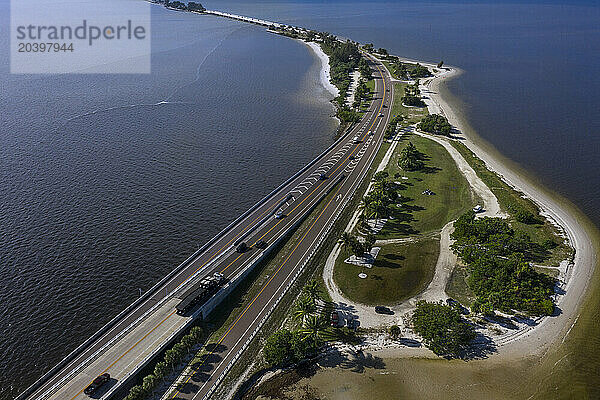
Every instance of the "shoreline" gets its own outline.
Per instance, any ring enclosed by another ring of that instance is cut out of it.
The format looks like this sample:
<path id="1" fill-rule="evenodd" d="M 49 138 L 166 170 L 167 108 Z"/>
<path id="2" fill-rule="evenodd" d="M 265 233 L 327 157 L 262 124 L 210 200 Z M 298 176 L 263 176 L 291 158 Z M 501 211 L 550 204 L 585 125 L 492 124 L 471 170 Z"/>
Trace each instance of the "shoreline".
<path id="1" fill-rule="evenodd" d="M 502 155 L 493 153 L 480 144 L 481 139 L 472 129 L 452 104 L 452 100 L 443 95 L 443 90 L 450 92 L 443 84 L 463 73 L 460 69 L 450 67 L 450 71 L 425 83 L 431 100 L 428 105 L 430 113 L 442 113 L 451 124 L 460 130 L 462 141 L 474 154 L 482 160 L 491 171 L 498 173 L 507 184 L 522 192 L 538 206 L 542 215 L 562 227 L 568 238 L 570 244 L 576 251 L 568 273 L 568 278 L 564 288 L 566 293 L 555 303 L 561 310 L 560 315 L 543 318 L 537 326 L 498 344 L 498 351 L 490 357 L 515 356 L 521 358 L 527 355 L 540 355 L 546 353 L 550 345 L 560 339 L 564 341 L 578 318 L 580 306 L 584 299 L 594 272 L 597 257 L 592 238 L 587 229 L 579 222 L 573 205 L 567 205 L 548 189 L 532 182 L 501 159 Z M 432 63 L 420 63 L 432 68 Z M 567 334 L 561 335 L 565 330 Z"/>
<path id="2" fill-rule="evenodd" d="M 320 76 L 320 81 L 324 89 L 335 97 L 339 96 L 339 90 L 336 86 L 331 83 L 330 67 L 329 62 L 329 58 L 317 43 L 300 40 L 303 43 L 310 48 L 319 59 L 321 63 Z"/>

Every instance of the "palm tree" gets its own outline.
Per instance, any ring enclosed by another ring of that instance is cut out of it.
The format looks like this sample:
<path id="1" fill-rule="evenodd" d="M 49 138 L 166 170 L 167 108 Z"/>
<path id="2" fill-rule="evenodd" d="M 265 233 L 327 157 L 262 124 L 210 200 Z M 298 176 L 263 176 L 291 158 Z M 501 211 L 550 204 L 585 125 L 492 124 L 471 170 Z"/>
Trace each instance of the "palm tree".
<path id="1" fill-rule="evenodd" d="M 191 350 L 196 343 L 196 342 L 193 336 L 189 334 L 187 335 L 186 335 L 182 338 L 181 343 L 188 353 Z"/>
<path id="2" fill-rule="evenodd" d="M 164 359 L 166 364 L 173 370 L 177 361 L 178 361 L 176 352 L 172 349 L 165 351 Z"/>
<path id="3" fill-rule="evenodd" d="M 344 232 L 341 236 L 338 242 L 340 244 L 341 244 L 343 250 L 347 252 L 348 249 L 351 245 L 354 238 L 353 237 L 349 232 Z"/>
<path id="4" fill-rule="evenodd" d="M 169 372 L 169 367 L 166 362 L 158 362 L 155 366 L 154 371 L 154 375 L 158 378 L 162 379 L 164 383 L 165 378 Z"/>
<path id="5" fill-rule="evenodd" d="M 305 295 L 300 298 L 296 304 L 294 312 L 294 317 L 298 320 L 304 322 L 312 315 L 316 312 L 316 306 L 313 300 Z"/>
<path id="6" fill-rule="evenodd" d="M 305 295 L 309 297 L 316 305 L 316 301 L 321 299 L 321 294 L 322 294 L 320 285 L 319 284 L 316 280 L 311 280 L 304 286 L 303 291 Z"/>
<path id="7" fill-rule="evenodd" d="M 196 343 L 197 343 L 202 339 L 203 333 L 202 328 L 196 326 L 191 329 L 189 334 L 193 337 Z"/>
<path id="8" fill-rule="evenodd" d="M 298 331 L 302 336 L 302 340 L 308 340 L 312 342 L 315 347 L 318 347 L 322 341 L 324 332 L 327 327 L 327 321 L 323 318 L 316 315 L 311 315 L 304 320 L 303 327 Z"/>
<path id="9" fill-rule="evenodd" d="M 157 379 L 154 375 L 151 374 L 146 376 L 143 379 L 142 386 L 144 390 L 147 394 L 152 394 L 155 388 Z"/>

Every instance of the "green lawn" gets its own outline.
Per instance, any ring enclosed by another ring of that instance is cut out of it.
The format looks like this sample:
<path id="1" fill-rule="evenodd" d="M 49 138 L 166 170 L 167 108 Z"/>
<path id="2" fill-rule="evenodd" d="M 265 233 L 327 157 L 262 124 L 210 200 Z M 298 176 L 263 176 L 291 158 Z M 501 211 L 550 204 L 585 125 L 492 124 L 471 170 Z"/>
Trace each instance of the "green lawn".
<path id="1" fill-rule="evenodd" d="M 439 254 L 439 237 L 430 238 L 423 238 L 411 243 L 383 245 L 372 269 L 367 269 L 343 262 L 349 255 L 342 252 L 336 261 L 334 272 L 334 280 L 345 296 L 354 301 L 369 305 L 393 305 L 412 297 L 424 290 L 432 279 Z M 369 276 L 365 279 L 358 278 L 358 274 L 363 271 Z"/>
<path id="2" fill-rule="evenodd" d="M 426 233 L 440 229 L 446 224 L 474 207 L 477 203 L 467 181 L 457 167 L 449 153 L 439 144 L 429 139 L 415 135 L 405 136 L 397 147 L 386 169 L 390 176 L 390 180 L 403 183 L 398 193 L 402 196 L 401 206 L 392 205 L 392 215 L 394 219 L 387 222 L 377 237 L 381 239 L 395 238 L 408 235 Z M 411 141 L 419 151 L 426 155 L 424 170 L 412 172 L 402 171 L 398 164 L 398 158 L 401 150 Z M 433 191 L 435 195 L 425 195 L 421 193 L 427 189 Z M 409 180 L 400 179 L 405 175 Z"/>
<path id="3" fill-rule="evenodd" d="M 512 215 L 512 210 L 521 208 L 526 210 L 537 216 L 539 215 L 539 209 L 531 200 L 523 198 L 521 193 L 517 191 L 500 179 L 498 175 L 488 169 L 483 161 L 476 156 L 463 144 L 458 142 L 452 141 L 452 145 L 458 150 L 475 171 L 482 180 L 492 191 L 496 196 L 502 209 Z M 551 251 L 549 256 L 545 263 L 556 266 L 559 262 L 572 256 L 573 250 L 558 234 L 556 227 L 555 227 L 542 217 L 538 217 L 545 223 L 529 225 L 520 222 L 511 217 L 509 221 L 511 225 L 514 229 L 526 232 L 534 241 L 540 244 L 549 239 L 553 240 L 559 245 Z"/>
<path id="4" fill-rule="evenodd" d="M 403 83 L 395 82 L 394 85 L 394 100 L 392 106 L 392 115 L 402 114 L 405 118 L 403 125 L 407 126 L 419 122 L 424 116 L 428 115 L 427 107 L 405 107 L 402 103 L 401 99 L 404 95 L 404 89 L 407 85 Z"/>
<path id="5" fill-rule="evenodd" d="M 457 265 L 453 270 L 446 286 L 445 290 L 449 297 L 453 298 L 458 301 L 463 305 L 470 307 L 476 298 L 475 294 L 470 289 L 466 281 L 468 274 L 465 266 Z"/>

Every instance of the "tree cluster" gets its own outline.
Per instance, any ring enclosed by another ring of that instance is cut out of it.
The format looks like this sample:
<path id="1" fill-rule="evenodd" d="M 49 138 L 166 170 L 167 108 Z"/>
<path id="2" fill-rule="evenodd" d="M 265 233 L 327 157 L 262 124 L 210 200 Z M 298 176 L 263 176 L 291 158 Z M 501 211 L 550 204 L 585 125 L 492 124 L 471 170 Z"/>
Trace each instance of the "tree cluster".
<path id="1" fill-rule="evenodd" d="M 471 309 L 478 312 L 489 313 L 498 310 L 505 312 L 524 311 L 534 315 L 549 315 L 553 313 L 554 305 L 552 298 L 555 281 L 552 277 L 536 271 L 531 265 L 532 261 L 540 262 L 547 257 L 547 250 L 544 246 L 531 241 L 527 234 L 513 229 L 501 218 L 487 218 L 475 219 L 475 214 L 470 212 L 457 219 L 454 224 L 455 229 L 451 237 L 456 241 L 451 247 L 467 265 L 469 273 L 467 283 L 477 298 Z"/>
<path id="2" fill-rule="evenodd" d="M 414 331 L 422 337 L 426 346 L 432 350 L 437 355 L 449 357 L 459 357 L 466 352 L 476 336 L 473 326 L 463 319 L 460 313 L 456 310 L 444 304 L 424 301 L 419 301 L 413 314 L 411 320 Z"/>
<path id="3" fill-rule="evenodd" d="M 189 2 L 186 4 L 180 1 L 175 1 L 171 2 L 171 1 L 166 0 L 164 1 L 165 7 L 173 8 L 181 10 L 194 11 L 198 11 L 203 12 L 206 10 L 202 5 L 201 3 L 193 2 Z"/>
<path id="4" fill-rule="evenodd" d="M 420 96 L 419 81 L 417 80 L 414 84 L 406 86 L 404 90 L 405 94 L 402 98 L 402 103 L 408 106 L 420 107 L 424 107 L 425 105 Z"/>
<path id="5" fill-rule="evenodd" d="M 390 205 L 398 201 L 400 196 L 397 191 L 395 184 L 388 181 L 388 173 L 385 171 L 380 171 L 374 175 L 372 189 L 368 194 L 363 197 L 361 205 L 363 220 L 369 219 L 373 219 L 377 220 L 383 217 L 387 217 L 390 212 Z"/>
<path id="6" fill-rule="evenodd" d="M 432 76 L 432 75 L 428 68 L 418 63 L 417 63 L 412 70 L 409 70 L 410 78 L 415 79 L 424 78 Z"/>
<path id="7" fill-rule="evenodd" d="M 372 77 L 372 70 L 367 61 L 364 57 L 361 57 L 360 62 L 359 60 L 358 68 L 362 78 L 366 80 L 370 80 Z"/>
<path id="8" fill-rule="evenodd" d="M 407 146 L 403 148 L 401 152 L 398 160 L 398 164 L 403 170 L 410 171 L 415 171 L 423 169 L 425 165 L 424 160 L 423 162 L 424 157 L 423 153 L 420 152 L 412 142 L 409 142 Z"/>
<path id="9" fill-rule="evenodd" d="M 360 79 L 359 83 L 356 88 L 355 93 L 355 98 L 353 106 L 355 109 L 359 109 L 363 101 L 369 100 L 371 96 L 371 92 L 364 79 Z"/>
<path id="10" fill-rule="evenodd" d="M 352 235 L 348 232 L 344 232 L 341 237 L 339 241 L 345 251 L 351 250 L 352 253 L 357 257 L 363 257 L 365 253 L 369 253 L 372 249 L 374 245 L 376 240 L 375 235 L 368 234 L 363 242 L 356 236 Z"/>
<path id="11" fill-rule="evenodd" d="M 417 126 L 420 130 L 427 132 L 441 135 L 450 136 L 451 130 L 452 128 L 448 121 L 444 116 L 437 114 L 432 114 L 424 117 L 421 121 Z"/>
<path id="12" fill-rule="evenodd" d="M 404 119 L 405 118 L 401 115 L 394 115 L 390 120 L 387 127 L 386 126 L 385 137 L 386 139 L 390 139 L 394 137 L 398 128 L 398 126 Z"/>
<path id="13" fill-rule="evenodd" d="M 357 45 L 353 42 L 342 42 L 329 33 L 326 32 L 319 34 L 323 40 L 321 46 L 323 50 L 329 57 L 331 79 L 334 85 L 340 90 L 340 95 L 335 99 L 341 107 L 345 100 L 346 94 L 351 82 L 350 73 L 359 66 L 359 62 L 361 58 L 361 54 Z"/>
<path id="14" fill-rule="evenodd" d="M 164 356 L 163 361 L 157 363 L 152 373 L 144 377 L 141 384 L 133 386 L 124 400 L 143 400 L 150 397 L 160 382 L 163 382 L 168 375 L 173 372 L 176 366 L 183 361 L 196 344 L 200 342 L 204 336 L 201 327 L 193 327 L 187 335 L 183 336 L 183 338 L 170 349 L 166 351 Z"/>
<path id="15" fill-rule="evenodd" d="M 347 328 L 330 327 L 328 315 L 331 310 L 322 298 L 322 291 L 317 281 L 309 281 L 303 288 L 301 295 L 294 307 L 294 319 L 300 323 L 300 327 L 295 330 L 282 329 L 268 337 L 263 350 L 265 361 L 271 366 L 282 366 L 289 365 L 316 354 L 321 345 L 326 341 L 343 340 L 352 342 L 356 340 L 354 334 Z"/>
<path id="16" fill-rule="evenodd" d="M 360 121 L 361 117 L 362 119 L 362 114 L 358 112 L 347 107 L 343 107 L 338 110 L 336 114 L 339 119 L 343 122 L 347 122 L 351 123 Z"/>

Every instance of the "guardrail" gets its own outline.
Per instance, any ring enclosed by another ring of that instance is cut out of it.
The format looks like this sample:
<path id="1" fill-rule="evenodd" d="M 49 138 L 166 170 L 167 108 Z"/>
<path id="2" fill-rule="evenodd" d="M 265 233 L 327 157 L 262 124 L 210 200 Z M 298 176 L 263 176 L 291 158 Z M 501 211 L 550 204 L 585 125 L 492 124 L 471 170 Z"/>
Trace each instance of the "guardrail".
<path id="1" fill-rule="evenodd" d="M 348 196 L 318 240 L 316 245 L 301 266 L 272 306 L 259 323 L 231 361 L 230 361 L 206 394 L 203 396 L 202 400 L 208 400 L 233 366 L 258 333 L 264 324 L 298 278 L 321 245 L 324 239 L 329 233 L 337 220 L 352 198 L 356 195 L 356 191 L 370 170 L 370 166 L 373 162 L 381 147 L 382 141 L 380 141 L 369 162 L 369 166 L 365 168 L 357 181 L 358 183 L 352 190 L 352 194 Z M 384 126 L 389 122 L 389 112 Z M 393 100 L 393 88 L 392 86 L 391 95 Z M 343 175 L 340 180 L 344 178 Z"/>
<path id="2" fill-rule="evenodd" d="M 124 317 L 141 304 L 157 292 L 158 289 L 180 272 L 196 258 L 205 251 L 221 237 L 242 221 L 250 214 L 274 196 L 285 187 L 319 161 L 330 151 L 338 145 L 348 134 L 355 125 L 352 125 L 331 145 L 297 172 L 229 224 L 168 274 L 113 318 L 48 371 L 24 391 L 15 398 L 15 400 L 23 400 L 33 393 L 70 362 L 83 352 L 84 349 L 88 347 L 118 323 Z"/>
<path id="3" fill-rule="evenodd" d="M 346 207 L 349 201 L 354 197 L 357 186 L 353 190 L 352 196 L 348 196 L 319 238 L 317 242 L 305 260 L 281 293 L 250 335 L 237 352 L 231 361 L 227 365 L 216 380 L 207 393 L 203 396 L 203 400 L 209 399 L 242 354 L 247 348 L 271 315 L 292 286 L 303 272 L 307 265 L 314 255 L 319 249 L 323 241 L 327 236 L 333 227 L 336 221 Z M 366 168 L 362 175 L 358 180 L 358 183 L 362 181 L 370 168 Z M 342 175 L 339 180 L 346 178 Z M 377 154 L 376 150 L 373 155 Z"/>

